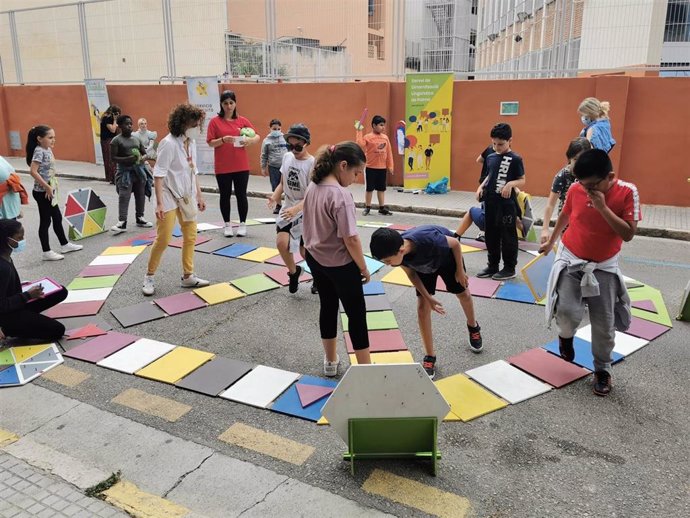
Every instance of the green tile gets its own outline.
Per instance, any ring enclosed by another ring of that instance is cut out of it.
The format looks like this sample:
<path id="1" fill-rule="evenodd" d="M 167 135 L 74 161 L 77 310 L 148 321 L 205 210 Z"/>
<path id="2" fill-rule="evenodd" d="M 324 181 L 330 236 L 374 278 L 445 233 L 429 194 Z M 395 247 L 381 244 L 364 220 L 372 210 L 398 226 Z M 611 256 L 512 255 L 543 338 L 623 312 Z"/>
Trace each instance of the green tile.
<path id="1" fill-rule="evenodd" d="M 372 311 L 367 313 L 367 326 L 369 331 L 374 330 L 396 329 L 399 327 L 394 314 L 392 311 Z M 341 316 L 344 331 L 348 331 L 348 319 L 346 314 L 342 312 Z"/>
<path id="2" fill-rule="evenodd" d="M 14 358 L 10 349 L 6 349 L 1 351 L 0 352 L 0 365 L 12 365 L 15 363 Z"/>
<path id="3" fill-rule="evenodd" d="M 645 286 L 629 289 L 628 291 L 631 301 L 648 300 L 652 300 L 657 309 L 657 313 L 650 312 L 635 308 L 631 308 L 631 315 L 669 327 L 673 327 L 672 320 L 665 305 L 662 294 L 658 289 L 645 285 Z"/>
<path id="4" fill-rule="evenodd" d="M 86 277 L 76 277 L 66 288 L 74 290 L 113 287 L 121 276 L 117 275 L 108 275 L 110 276 Z"/>
<path id="5" fill-rule="evenodd" d="M 279 288 L 281 286 L 270 279 L 270 278 L 263 274 L 256 274 L 253 275 L 233 280 L 230 283 L 248 295 Z"/>

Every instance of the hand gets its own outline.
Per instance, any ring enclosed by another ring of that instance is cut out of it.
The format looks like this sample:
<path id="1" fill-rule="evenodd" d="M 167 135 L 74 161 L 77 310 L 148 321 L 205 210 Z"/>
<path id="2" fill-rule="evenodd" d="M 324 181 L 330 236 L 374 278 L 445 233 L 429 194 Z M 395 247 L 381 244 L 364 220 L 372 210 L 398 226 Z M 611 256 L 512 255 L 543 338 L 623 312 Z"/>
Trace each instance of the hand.
<path id="1" fill-rule="evenodd" d="M 202 212 L 204 212 L 206 210 L 206 206 L 205 199 L 200 195 L 198 195 L 197 198 L 197 203 L 198 209 Z"/>
<path id="2" fill-rule="evenodd" d="M 156 206 L 155 213 L 157 219 L 162 221 L 163 220 L 165 216 L 165 212 L 162 204 L 158 203 Z"/>
<path id="3" fill-rule="evenodd" d="M 268 171 L 267 168 L 262 168 L 261 171 L 261 175 L 265 177 L 268 175 Z"/>
<path id="4" fill-rule="evenodd" d="M 440 301 L 431 296 L 428 297 L 427 302 L 428 303 L 432 311 L 442 315 L 445 315 L 446 313 L 445 309 Z"/>
<path id="5" fill-rule="evenodd" d="M 553 240 L 553 235 L 549 238 L 547 242 L 541 244 L 540 248 L 539 249 L 539 253 L 545 255 L 543 256 L 547 256 L 552 250 L 554 245 Z"/>
<path id="6" fill-rule="evenodd" d="M 394 175 L 394 171 L 391 167 L 391 169 L 388 169 L 388 173 L 392 176 Z"/>
<path id="7" fill-rule="evenodd" d="M 241 148 L 242 147 L 246 147 L 249 143 L 248 139 L 245 137 L 237 137 L 238 140 L 235 141 L 238 142 Z"/>
<path id="8" fill-rule="evenodd" d="M 587 195 L 594 208 L 601 212 L 606 206 L 605 197 L 604 193 L 600 191 L 596 190 L 588 190 Z"/>
<path id="9" fill-rule="evenodd" d="M 28 290 L 27 292 L 29 299 L 30 300 L 32 300 L 42 297 L 44 292 L 43 288 L 41 285 L 37 285 Z"/>
<path id="10" fill-rule="evenodd" d="M 540 244 L 543 245 L 547 243 L 549 241 L 550 237 L 550 233 L 548 230 L 544 229 L 545 230 L 542 230 L 540 237 Z"/>
<path id="11" fill-rule="evenodd" d="M 475 197 L 476 201 L 480 201 L 483 193 L 483 190 L 481 186 L 476 192 L 476 196 Z"/>
<path id="12" fill-rule="evenodd" d="M 463 270 L 457 270 L 455 276 L 456 281 L 465 288 L 468 288 L 469 284 L 469 279 L 465 271 Z"/>
<path id="13" fill-rule="evenodd" d="M 299 210 L 297 210 L 297 207 L 292 207 L 282 211 L 281 215 L 286 221 L 290 221 L 291 220 L 298 214 Z"/>
<path id="14" fill-rule="evenodd" d="M 362 284 L 366 284 L 366 283 L 370 282 L 370 273 L 368 270 L 368 268 L 365 268 L 359 272 L 362 278 Z"/>
<path id="15" fill-rule="evenodd" d="M 501 196 L 504 198 L 510 198 L 512 191 L 513 187 L 508 184 L 507 184 L 502 188 L 501 192 Z"/>
<path id="16" fill-rule="evenodd" d="M 272 196 L 267 199 L 267 206 L 269 209 L 273 209 L 277 204 L 277 202 Z"/>
<path id="17" fill-rule="evenodd" d="M 53 189 L 50 185 L 46 185 L 45 190 L 45 196 L 48 200 L 52 200 L 54 195 L 54 193 Z"/>

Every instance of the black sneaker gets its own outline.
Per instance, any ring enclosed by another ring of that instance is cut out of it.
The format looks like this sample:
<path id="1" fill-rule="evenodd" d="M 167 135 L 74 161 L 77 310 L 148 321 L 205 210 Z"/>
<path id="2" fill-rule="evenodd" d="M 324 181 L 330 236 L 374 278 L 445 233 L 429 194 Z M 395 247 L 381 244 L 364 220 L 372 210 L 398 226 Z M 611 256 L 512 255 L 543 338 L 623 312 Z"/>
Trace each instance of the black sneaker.
<path id="1" fill-rule="evenodd" d="M 393 214 L 391 211 L 384 206 L 381 206 L 378 211 L 379 214 L 381 215 L 388 216 Z"/>
<path id="2" fill-rule="evenodd" d="M 318 294 L 318 290 L 316 285 L 313 281 L 312 283 L 311 289 L 311 293 L 315 295 Z"/>
<path id="3" fill-rule="evenodd" d="M 503 267 L 503 269 L 493 275 L 492 274 L 492 279 L 499 281 L 503 281 L 512 279 L 516 277 L 516 272 L 514 268 Z"/>
<path id="4" fill-rule="evenodd" d="M 575 357 L 575 353 L 573 345 L 574 339 L 573 337 L 567 338 L 563 338 L 559 336 L 559 352 L 561 357 L 565 360 L 572 363 Z"/>
<path id="5" fill-rule="evenodd" d="M 436 372 L 435 368 L 436 358 L 435 356 L 428 356 L 428 355 L 424 357 L 422 364 L 423 367 L 430 379 L 434 379 Z"/>
<path id="6" fill-rule="evenodd" d="M 593 392 L 597 395 L 602 397 L 606 396 L 610 393 L 612 385 L 611 382 L 611 375 L 606 371 L 595 371 L 594 375 L 594 379 Z"/>
<path id="7" fill-rule="evenodd" d="M 474 352 L 477 353 L 481 352 L 483 348 L 483 345 L 481 333 L 481 328 L 478 323 L 475 327 L 467 326 L 469 334 L 470 349 Z"/>
<path id="8" fill-rule="evenodd" d="M 153 224 L 143 218 L 136 218 L 136 225 L 139 227 L 145 228 L 149 228 L 153 227 Z"/>
<path id="9" fill-rule="evenodd" d="M 485 233 L 480 231 L 477 235 L 475 239 L 477 241 L 481 242 L 485 242 Z"/>
<path id="10" fill-rule="evenodd" d="M 486 268 L 479 272 L 476 276 L 476 277 L 481 278 L 489 278 L 493 277 L 497 272 L 498 274 L 498 268 L 487 266 Z"/>
<path id="11" fill-rule="evenodd" d="M 298 289 L 299 282 L 299 278 L 302 273 L 302 267 L 297 264 L 295 273 L 293 274 L 288 273 L 289 283 L 289 293 L 296 293 Z"/>
<path id="12" fill-rule="evenodd" d="M 362 216 L 368 216 L 370 213 L 371 207 L 365 207 L 362 214 L 364 215 Z"/>

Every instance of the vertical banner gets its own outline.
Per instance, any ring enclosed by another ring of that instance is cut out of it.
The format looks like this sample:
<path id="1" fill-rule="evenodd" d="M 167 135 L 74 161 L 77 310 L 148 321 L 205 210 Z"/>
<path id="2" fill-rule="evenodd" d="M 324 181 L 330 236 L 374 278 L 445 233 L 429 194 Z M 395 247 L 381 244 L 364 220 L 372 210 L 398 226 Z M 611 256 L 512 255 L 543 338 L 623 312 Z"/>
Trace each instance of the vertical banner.
<path id="1" fill-rule="evenodd" d="M 106 111 L 110 104 L 106 86 L 105 79 L 85 79 L 85 85 L 89 110 L 89 114 L 94 142 L 94 147 L 96 160 L 96 164 L 101 165 L 103 164 L 102 152 L 100 142 L 100 130 L 101 114 Z"/>
<path id="2" fill-rule="evenodd" d="M 197 168 L 200 174 L 214 174 L 214 150 L 206 143 L 206 135 L 209 122 L 216 114 L 220 107 L 220 97 L 218 89 L 218 81 L 216 76 L 210 76 L 206 77 L 190 77 L 186 78 L 188 98 L 190 103 L 196 105 L 205 111 L 206 115 L 201 130 L 202 134 L 197 141 Z"/>
<path id="3" fill-rule="evenodd" d="M 407 74 L 406 79 L 406 120 L 404 185 L 405 189 L 420 189 L 426 187 L 427 183 L 437 181 L 445 177 L 450 178 L 451 135 L 453 84 L 453 73 L 435 73 L 433 74 Z"/>

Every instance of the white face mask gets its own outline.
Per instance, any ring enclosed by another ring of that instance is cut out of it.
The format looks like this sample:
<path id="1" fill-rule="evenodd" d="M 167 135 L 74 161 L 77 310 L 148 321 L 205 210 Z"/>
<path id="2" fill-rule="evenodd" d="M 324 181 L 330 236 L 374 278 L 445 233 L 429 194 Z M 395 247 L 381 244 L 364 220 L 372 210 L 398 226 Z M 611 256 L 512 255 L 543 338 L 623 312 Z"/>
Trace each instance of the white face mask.
<path id="1" fill-rule="evenodd" d="M 193 141 L 201 136 L 201 130 L 197 125 L 196 127 L 188 128 L 185 132 L 185 136 Z"/>

